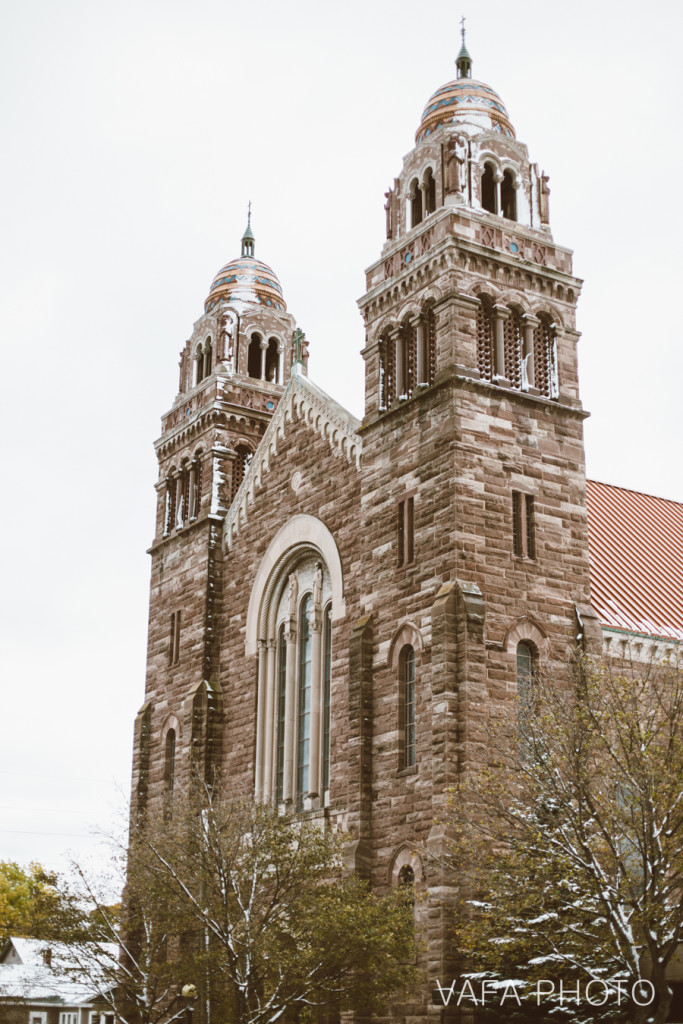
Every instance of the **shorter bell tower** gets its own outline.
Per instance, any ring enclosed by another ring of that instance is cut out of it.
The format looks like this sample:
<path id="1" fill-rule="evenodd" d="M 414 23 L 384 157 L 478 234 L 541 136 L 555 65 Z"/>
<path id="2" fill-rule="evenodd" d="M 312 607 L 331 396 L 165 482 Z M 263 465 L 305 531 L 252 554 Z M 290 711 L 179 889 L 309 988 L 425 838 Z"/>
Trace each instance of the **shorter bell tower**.
<path id="1" fill-rule="evenodd" d="M 256 258 L 250 210 L 239 257 L 222 266 L 212 281 L 203 311 L 180 354 L 179 391 L 169 411 L 163 415 L 161 434 L 155 445 L 159 466 L 155 538 L 150 549 L 152 561 L 145 705 L 137 716 L 132 801 L 140 809 L 161 794 L 172 797 L 176 771 L 199 771 L 209 783 L 220 761 L 222 695 L 217 673 L 222 600 L 222 523 L 288 381 L 295 360 L 301 364 L 300 372 L 306 372 L 308 348 L 301 332 L 296 330 L 296 360 L 293 342 L 296 322 L 287 309 L 279 279 L 270 267 Z"/>

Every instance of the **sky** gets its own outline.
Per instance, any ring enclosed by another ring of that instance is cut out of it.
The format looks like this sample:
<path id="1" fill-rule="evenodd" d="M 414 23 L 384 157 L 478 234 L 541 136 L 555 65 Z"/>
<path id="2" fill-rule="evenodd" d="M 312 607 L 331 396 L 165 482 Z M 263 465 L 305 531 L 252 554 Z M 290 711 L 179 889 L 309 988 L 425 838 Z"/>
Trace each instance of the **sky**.
<path id="1" fill-rule="evenodd" d="M 149 557 L 154 524 L 156 465 L 152 444 L 177 391 L 178 358 L 218 268 L 237 255 L 250 199 L 257 254 L 279 275 L 288 306 L 310 342 L 310 376 L 359 417 L 363 412 L 362 324 L 355 302 L 364 290 L 364 268 L 378 257 L 384 240 L 384 194 L 413 144 L 422 109 L 435 89 L 454 77 L 462 13 L 475 75 L 502 96 L 519 138 L 550 177 L 551 225 L 555 242 L 575 249 L 575 273 L 585 281 L 578 311 L 581 398 L 591 414 L 585 430 L 589 477 L 682 501 L 680 293 L 683 165 L 681 135 L 683 4 L 673 0 L 549 3 L 545 0 L 463 0 L 462 9 L 442 0 L 348 0 L 342 4 L 185 0 L 59 0 L 8 0 L 0 21 L 0 239 L 0 332 L 5 407 L 0 672 L 0 858 L 64 868 L 70 850 L 80 860 L 101 856 L 99 833 L 111 831 L 128 795 L 134 715 L 144 699 Z"/>

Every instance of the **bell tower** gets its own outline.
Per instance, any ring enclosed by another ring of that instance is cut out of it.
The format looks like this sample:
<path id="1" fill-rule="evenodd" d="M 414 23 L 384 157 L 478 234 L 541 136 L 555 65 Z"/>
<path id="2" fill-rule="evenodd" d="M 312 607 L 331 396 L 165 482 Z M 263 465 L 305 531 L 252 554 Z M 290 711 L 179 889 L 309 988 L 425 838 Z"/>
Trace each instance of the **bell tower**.
<path id="1" fill-rule="evenodd" d="M 520 663 L 550 663 L 560 676 L 570 648 L 597 628 L 590 606 L 582 409 L 578 390 L 575 307 L 582 283 L 573 275 L 571 250 L 554 242 L 550 226 L 548 178 L 531 160 L 500 97 L 491 87 L 475 78 L 463 34 L 456 78 L 437 89 L 425 106 L 412 147 L 386 196 L 386 238 L 380 256 L 366 271 L 367 293 L 358 301 L 365 323 L 365 416 L 360 430 L 363 440 L 363 579 L 368 581 L 364 612 L 372 613 L 374 635 L 387 641 L 376 651 L 374 691 L 374 771 L 384 781 L 369 811 L 368 835 L 381 834 L 384 850 L 414 841 L 415 831 L 437 854 L 448 787 L 487 760 L 487 717 L 494 702 L 517 699 Z M 448 942 L 448 890 L 459 883 L 434 867 L 424 882 L 439 910 L 427 925 L 431 979 L 455 977 L 454 953 Z M 397 703 L 431 737 L 414 764 L 399 751 L 413 738 L 403 719 L 384 711 Z M 386 738 L 399 735 L 398 754 Z"/>
<path id="2" fill-rule="evenodd" d="M 218 678 L 222 588 L 222 523 L 291 374 L 294 358 L 292 339 L 297 324 L 287 309 L 280 282 L 270 267 L 256 258 L 250 208 L 239 257 L 225 264 L 213 278 L 203 310 L 180 354 L 178 393 L 169 411 L 162 416 L 161 434 L 155 445 L 159 466 L 155 536 L 150 551 L 152 557 L 146 695 L 136 723 L 132 801 L 141 810 L 150 798 L 171 797 L 177 772 L 200 771 L 209 782 L 220 760 L 222 695 Z M 307 345 L 297 330 L 297 357 L 306 373 Z"/>

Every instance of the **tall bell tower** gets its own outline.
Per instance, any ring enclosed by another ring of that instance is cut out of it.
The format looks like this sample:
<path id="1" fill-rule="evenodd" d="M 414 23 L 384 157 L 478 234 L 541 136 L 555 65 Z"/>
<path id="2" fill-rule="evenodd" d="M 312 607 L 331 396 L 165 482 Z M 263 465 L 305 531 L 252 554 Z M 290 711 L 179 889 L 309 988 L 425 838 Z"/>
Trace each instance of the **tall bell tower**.
<path id="1" fill-rule="evenodd" d="M 359 302 L 366 328 L 362 479 L 364 611 L 372 614 L 373 636 L 378 637 L 373 684 L 373 773 L 376 798 L 367 805 L 366 837 L 374 847 L 376 885 L 386 878 L 382 852 L 421 840 L 438 852 L 448 787 L 488 759 L 487 719 L 492 705 L 517 699 L 521 676 L 535 660 L 562 674 L 569 648 L 600 631 L 590 607 L 582 409 L 578 388 L 575 307 L 582 283 L 573 275 L 571 251 L 555 242 L 550 227 L 548 178 L 517 136 L 503 101 L 491 87 L 475 78 L 463 34 L 455 78 L 436 90 L 425 106 L 412 147 L 386 196 L 386 238 L 380 256 L 367 270 L 367 291 Z M 437 867 L 436 859 L 425 868 L 424 887 L 434 894 L 427 930 L 431 980 L 453 977 L 455 951 L 449 946 L 448 901 L 460 882 Z"/>
<path id="2" fill-rule="evenodd" d="M 180 354 L 178 395 L 162 420 L 161 434 L 155 445 L 159 466 L 155 536 L 150 551 L 152 560 L 145 704 L 137 716 L 133 776 L 133 803 L 141 810 L 149 800 L 172 794 L 177 773 L 199 772 L 209 781 L 220 762 L 222 694 L 218 676 L 222 602 L 222 530 L 224 517 L 277 405 L 292 370 L 294 318 L 288 313 L 280 282 L 270 267 L 256 258 L 250 211 L 241 246 L 241 256 L 225 264 L 213 278 L 203 310 Z M 307 348 L 297 331 L 298 359 L 306 372 Z"/>

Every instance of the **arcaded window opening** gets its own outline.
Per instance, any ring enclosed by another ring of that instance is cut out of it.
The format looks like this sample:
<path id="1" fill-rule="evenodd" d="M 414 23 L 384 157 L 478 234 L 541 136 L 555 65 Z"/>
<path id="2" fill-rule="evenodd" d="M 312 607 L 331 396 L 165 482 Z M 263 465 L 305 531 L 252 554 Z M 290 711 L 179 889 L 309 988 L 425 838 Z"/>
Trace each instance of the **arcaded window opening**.
<path id="1" fill-rule="evenodd" d="M 425 213 L 427 215 L 436 211 L 436 182 L 431 168 L 428 168 L 425 174 L 424 183 Z"/>
<path id="2" fill-rule="evenodd" d="M 248 376 L 255 379 L 262 379 L 262 340 L 260 335 L 255 332 L 251 337 L 248 349 L 247 370 Z"/>
<path id="3" fill-rule="evenodd" d="M 204 358 L 201 342 L 197 347 L 194 359 L 193 382 L 193 386 L 195 386 L 201 382 L 203 376 Z"/>
<path id="4" fill-rule="evenodd" d="M 270 337 L 266 351 L 265 370 L 265 379 L 272 383 L 282 383 L 279 379 L 279 361 L 278 342 L 276 338 Z"/>
<path id="5" fill-rule="evenodd" d="M 411 222 L 410 226 L 414 227 L 421 223 L 423 219 L 423 213 L 422 192 L 416 177 L 412 182 L 410 187 L 409 196 L 411 204 Z"/>
<path id="6" fill-rule="evenodd" d="M 503 217 L 515 221 L 517 220 L 517 209 L 515 181 L 513 173 L 509 170 L 505 170 L 501 184 L 501 210 Z"/>
<path id="7" fill-rule="evenodd" d="M 487 162 L 484 166 L 484 170 L 481 179 L 481 201 L 483 209 L 495 214 L 498 212 L 497 205 L 497 193 L 495 177 L 495 169 L 493 165 Z"/>
<path id="8" fill-rule="evenodd" d="M 211 339 L 209 336 L 205 342 L 202 379 L 208 378 L 212 371 L 212 360 L 213 356 Z"/>

